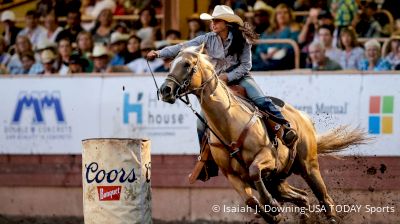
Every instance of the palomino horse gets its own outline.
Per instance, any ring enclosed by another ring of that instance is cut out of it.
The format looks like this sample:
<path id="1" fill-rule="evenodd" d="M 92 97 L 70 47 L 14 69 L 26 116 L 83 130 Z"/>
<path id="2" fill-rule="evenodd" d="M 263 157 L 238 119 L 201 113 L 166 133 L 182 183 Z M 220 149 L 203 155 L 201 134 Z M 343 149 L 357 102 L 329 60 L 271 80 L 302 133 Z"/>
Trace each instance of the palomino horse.
<path id="1" fill-rule="evenodd" d="M 230 152 L 225 148 L 214 143 L 219 143 L 214 135 L 210 136 L 211 153 L 216 163 L 233 187 L 248 205 L 253 208 L 269 223 L 278 223 L 283 216 L 277 212 L 266 213 L 265 205 L 274 206 L 280 206 L 277 200 L 284 202 L 291 202 L 298 206 L 308 208 L 309 204 L 306 192 L 289 185 L 284 178 L 273 178 L 282 171 L 289 160 L 289 149 L 282 144 L 276 149 L 268 137 L 266 129 L 262 120 L 258 118 L 248 131 L 239 153 L 246 167 L 230 156 Z M 249 109 L 236 98 L 223 82 L 219 80 L 212 65 L 205 54 L 202 54 L 204 45 L 196 47 L 189 47 L 181 51 L 172 63 L 170 73 L 161 87 L 162 100 L 169 103 L 174 103 L 178 97 L 191 93 L 197 96 L 208 124 L 225 143 L 235 142 L 239 137 L 243 129 L 253 117 L 255 112 Z M 313 123 L 305 114 L 286 104 L 282 110 L 284 116 L 290 121 L 292 126 L 298 133 L 299 139 L 296 145 L 297 154 L 291 169 L 293 173 L 301 175 L 310 187 L 321 204 L 326 210 L 326 214 L 330 222 L 336 223 L 338 219 L 336 212 L 332 209 L 334 202 L 328 194 L 326 187 L 320 173 L 317 154 L 335 152 L 352 145 L 362 144 L 366 139 L 364 133 L 357 129 L 349 131 L 344 128 L 339 128 L 323 136 L 317 136 Z M 258 200 L 253 194 L 254 187 L 258 192 L 260 196 Z M 307 214 L 301 218 L 308 218 Z"/>

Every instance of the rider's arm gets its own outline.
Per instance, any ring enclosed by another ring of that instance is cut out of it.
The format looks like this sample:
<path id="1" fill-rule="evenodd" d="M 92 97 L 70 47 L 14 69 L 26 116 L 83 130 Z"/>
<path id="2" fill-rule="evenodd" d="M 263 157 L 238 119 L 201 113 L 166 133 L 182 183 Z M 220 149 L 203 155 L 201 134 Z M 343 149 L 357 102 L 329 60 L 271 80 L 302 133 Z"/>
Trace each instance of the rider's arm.
<path id="1" fill-rule="evenodd" d="M 182 48 L 182 47 L 197 46 L 201 44 L 207 40 L 207 35 L 209 34 L 205 34 L 197 37 L 191 40 L 187 41 L 183 43 L 178 44 L 171 46 L 166 47 L 161 50 L 156 53 L 158 53 L 158 57 L 165 58 L 173 58 L 179 53 Z"/>
<path id="2" fill-rule="evenodd" d="M 249 73 L 252 66 L 251 51 L 251 45 L 247 43 L 245 43 L 244 47 L 243 52 L 239 58 L 240 63 L 239 66 L 228 73 L 227 74 L 229 83 L 230 82 L 242 78 L 244 75 Z"/>

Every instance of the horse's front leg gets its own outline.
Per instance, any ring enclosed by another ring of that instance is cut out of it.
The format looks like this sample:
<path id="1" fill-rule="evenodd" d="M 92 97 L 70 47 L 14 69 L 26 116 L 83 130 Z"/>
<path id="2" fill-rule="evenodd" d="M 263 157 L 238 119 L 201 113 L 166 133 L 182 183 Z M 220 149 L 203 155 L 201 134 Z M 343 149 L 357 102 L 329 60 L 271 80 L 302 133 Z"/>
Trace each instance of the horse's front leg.
<path id="1" fill-rule="evenodd" d="M 281 221 L 282 217 L 281 215 L 275 216 L 273 216 L 266 212 L 264 206 L 263 208 L 263 204 L 259 202 L 255 196 L 253 195 L 251 186 L 240 178 L 240 177 L 232 173 L 225 173 L 226 176 L 232 186 L 239 194 L 246 203 L 246 205 L 256 210 L 257 213 L 268 223 L 278 223 Z"/>
<path id="2" fill-rule="evenodd" d="M 275 168 L 275 159 L 270 150 L 265 148 L 260 151 L 255 157 L 254 161 L 252 163 L 249 168 L 249 174 L 250 178 L 254 183 L 256 188 L 260 195 L 260 200 L 262 204 L 271 206 L 275 207 L 279 207 L 280 205 L 272 196 L 265 186 L 262 177 L 268 176 L 268 173 L 271 173 Z M 280 212 L 275 212 L 271 215 L 278 215 Z"/>

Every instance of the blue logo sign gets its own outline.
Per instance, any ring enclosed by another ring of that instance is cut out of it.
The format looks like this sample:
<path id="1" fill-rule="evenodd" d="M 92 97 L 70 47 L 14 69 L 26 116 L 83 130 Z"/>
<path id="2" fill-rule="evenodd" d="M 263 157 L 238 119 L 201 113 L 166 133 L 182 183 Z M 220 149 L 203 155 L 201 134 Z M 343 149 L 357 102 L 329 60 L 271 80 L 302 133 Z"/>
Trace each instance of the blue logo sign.
<path id="1" fill-rule="evenodd" d="M 140 92 L 137 97 L 137 103 L 135 103 L 131 104 L 129 100 L 130 99 L 130 95 L 129 93 L 125 93 L 124 95 L 123 112 L 123 122 L 124 124 L 128 124 L 129 122 L 129 114 L 132 113 L 136 113 L 137 120 L 137 124 L 143 124 L 143 108 L 142 103 L 140 103 L 141 100 L 143 96 L 143 94 L 144 93 Z"/>
<path id="2" fill-rule="evenodd" d="M 54 92 L 50 93 L 46 92 L 31 92 L 30 94 L 26 92 L 22 92 L 19 94 L 19 98 L 17 102 L 14 114 L 13 113 L 12 123 L 17 124 L 20 122 L 23 112 L 27 110 L 33 110 L 34 115 L 32 121 L 33 124 L 40 124 L 45 123 L 44 115 L 44 111 L 51 109 L 55 112 L 55 116 L 58 123 L 64 123 L 65 120 L 61 104 L 60 93 L 58 92 Z"/>

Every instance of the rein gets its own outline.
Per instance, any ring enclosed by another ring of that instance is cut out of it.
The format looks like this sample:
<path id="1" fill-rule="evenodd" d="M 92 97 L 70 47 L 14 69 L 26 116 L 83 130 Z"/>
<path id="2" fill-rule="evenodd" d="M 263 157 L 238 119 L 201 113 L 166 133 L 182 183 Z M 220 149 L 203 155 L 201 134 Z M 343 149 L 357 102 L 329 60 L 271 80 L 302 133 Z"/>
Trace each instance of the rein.
<path id="1" fill-rule="evenodd" d="M 219 135 L 209 126 L 207 122 L 193 107 L 189 99 L 188 94 L 201 88 L 203 92 L 204 87 L 216 77 L 216 73 L 209 79 L 202 83 L 200 87 L 183 93 L 178 95 L 179 91 L 178 89 L 176 97 L 184 103 L 196 116 L 205 126 L 205 127 L 209 129 L 211 133 L 213 133 L 227 151 L 231 157 L 236 159 L 240 165 L 244 168 L 248 167 L 247 166 L 241 157 L 237 154 L 239 151 L 237 147 L 232 153 L 232 147 L 225 143 Z M 199 58 L 197 57 L 196 63 L 190 70 L 190 81 L 189 78 L 183 81 L 183 84 L 180 84 L 179 82 L 173 75 L 169 74 L 166 79 L 171 81 L 177 84 L 181 89 L 182 85 L 185 89 L 184 90 L 190 86 L 192 77 L 195 72 L 197 72 L 197 65 Z M 159 101 L 160 90 L 158 86 L 151 68 L 149 64 L 148 60 L 146 60 L 157 90 L 157 98 Z M 182 98 L 185 97 L 185 99 Z"/>

